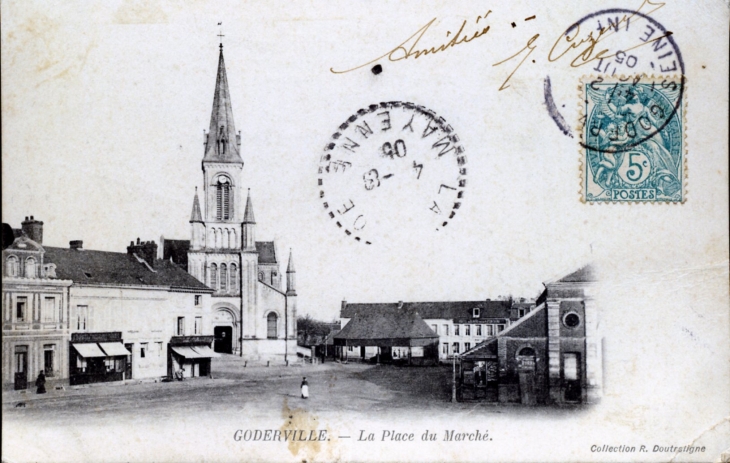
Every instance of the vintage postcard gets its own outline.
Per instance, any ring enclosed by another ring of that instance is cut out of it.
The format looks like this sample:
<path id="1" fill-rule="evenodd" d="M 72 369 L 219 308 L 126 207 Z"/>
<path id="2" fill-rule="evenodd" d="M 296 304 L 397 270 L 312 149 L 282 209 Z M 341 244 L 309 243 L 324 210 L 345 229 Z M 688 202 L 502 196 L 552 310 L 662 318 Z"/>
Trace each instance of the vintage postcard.
<path id="1" fill-rule="evenodd" d="M 728 3 L 721 0 L 690 2 L 648 0 L 592 1 L 321 2 L 243 1 L 146 2 L 141 0 L 47 2 L 9 0 L 2 3 L 2 460 L 10 462 L 535 462 L 730 462 L 730 307 L 728 195 Z"/>

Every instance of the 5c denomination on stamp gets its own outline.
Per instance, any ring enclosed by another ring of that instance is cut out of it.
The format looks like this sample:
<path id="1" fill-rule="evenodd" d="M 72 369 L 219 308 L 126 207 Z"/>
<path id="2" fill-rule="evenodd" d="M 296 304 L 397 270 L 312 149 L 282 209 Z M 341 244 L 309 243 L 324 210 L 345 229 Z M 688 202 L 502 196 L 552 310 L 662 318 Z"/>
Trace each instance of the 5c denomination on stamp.
<path id="1" fill-rule="evenodd" d="M 608 76 L 584 77 L 580 83 L 582 117 L 578 128 L 583 148 L 582 171 L 582 193 L 584 202 L 650 202 L 681 203 L 686 200 L 685 190 L 686 170 L 685 111 L 684 107 L 685 81 L 683 77 L 658 76 L 654 77 L 643 75 L 633 76 Z"/>
<path id="2" fill-rule="evenodd" d="M 377 238 L 425 227 L 437 231 L 446 226 L 460 208 L 466 185 L 466 158 L 459 138 L 451 126 L 432 111 L 412 103 L 400 102 L 384 102 L 361 109 L 347 119 L 332 136 L 320 159 L 318 182 L 320 198 L 326 214 L 347 235 L 368 245 L 374 243 Z"/>

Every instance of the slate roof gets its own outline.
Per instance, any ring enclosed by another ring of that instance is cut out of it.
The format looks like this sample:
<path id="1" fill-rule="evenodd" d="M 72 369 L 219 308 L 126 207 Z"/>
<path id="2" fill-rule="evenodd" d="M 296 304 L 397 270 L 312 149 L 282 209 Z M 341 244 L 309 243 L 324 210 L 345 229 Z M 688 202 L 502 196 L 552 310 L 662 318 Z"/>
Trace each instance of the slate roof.
<path id="1" fill-rule="evenodd" d="M 163 259 L 168 261 L 172 255 L 174 262 L 184 268 L 187 268 L 187 255 L 190 245 L 190 240 L 183 240 L 165 239 L 163 246 Z M 256 248 L 259 254 L 258 261 L 259 264 L 278 264 L 277 260 L 275 246 L 275 242 L 271 241 L 265 242 L 256 242 Z"/>
<path id="2" fill-rule="evenodd" d="M 163 249 L 163 259 L 167 261 L 171 258 L 174 263 L 179 265 L 182 269 L 187 269 L 188 257 L 188 251 L 190 247 L 190 240 L 184 240 L 164 239 L 164 242 L 162 239 Z"/>
<path id="3" fill-rule="evenodd" d="M 508 336 L 518 338 L 524 338 L 545 337 L 547 333 L 546 305 L 542 304 L 528 314 L 517 321 L 495 336 L 487 339 L 461 355 L 462 358 L 478 358 L 496 355 L 496 343 L 498 338 Z"/>
<path id="4" fill-rule="evenodd" d="M 205 292 L 213 291 L 175 264 L 165 260 L 155 260 L 154 272 L 132 255 L 125 253 L 89 250 L 76 250 L 67 248 L 45 247 L 45 263 L 56 263 L 56 278 L 71 280 L 76 284 L 132 285 L 137 286 L 168 286 L 174 289 L 184 289 Z"/>
<path id="5" fill-rule="evenodd" d="M 258 260 L 259 264 L 276 264 L 277 262 L 275 244 L 273 241 L 261 242 L 256 241 L 256 248 L 259 255 Z"/>
<path id="6" fill-rule="evenodd" d="M 594 268 L 591 264 L 587 264 L 579 269 L 559 279 L 558 282 L 593 282 L 597 281 L 595 274 Z"/>
<path id="7" fill-rule="evenodd" d="M 357 311 L 345 327 L 333 336 L 336 344 L 342 345 L 345 340 L 360 341 L 369 341 L 371 345 L 407 345 L 408 340 L 438 340 L 439 336 L 428 326 L 413 308 L 404 308 L 382 306 Z"/>
<path id="8" fill-rule="evenodd" d="M 510 318 L 510 301 L 500 300 L 483 300 L 481 301 L 452 301 L 430 302 L 403 302 L 403 309 L 414 310 L 424 319 L 472 319 L 472 308 L 480 308 L 480 319 L 489 318 Z M 353 318 L 354 313 L 368 311 L 374 311 L 397 308 L 399 303 L 345 303 L 340 314 L 340 318 Z"/>

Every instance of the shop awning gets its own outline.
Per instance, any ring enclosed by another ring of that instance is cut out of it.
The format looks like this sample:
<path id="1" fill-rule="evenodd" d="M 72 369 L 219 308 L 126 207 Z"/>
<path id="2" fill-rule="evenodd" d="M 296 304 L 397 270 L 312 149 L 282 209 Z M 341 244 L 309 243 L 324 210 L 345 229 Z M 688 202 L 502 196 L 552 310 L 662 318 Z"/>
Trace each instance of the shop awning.
<path id="1" fill-rule="evenodd" d="M 190 346 L 172 346 L 172 350 L 176 353 L 184 357 L 189 359 L 200 358 L 207 358 L 207 356 L 201 355 L 193 350 Z"/>
<path id="2" fill-rule="evenodd" d="M 74 343 L 73 346 L 82 357 L 86 358 L 103 357 L 108 357 L 99 347 L 97 343 Z"/>
<path id="3" fill-rule="evenodd" d="M 208 346 L 192 346 L 191 348 L 195 351 L 201 356 L 207 358 L 217 358 L 221 355 L 215 352 Z"/>
<path id="4" fill-rule="evenodd" d="M 106 352 L 107 356 L 127 356 L 132 354 L 126 349 L 122 343 L 116 342 L 110 343 L 98 343 L 103 351 Z"/>

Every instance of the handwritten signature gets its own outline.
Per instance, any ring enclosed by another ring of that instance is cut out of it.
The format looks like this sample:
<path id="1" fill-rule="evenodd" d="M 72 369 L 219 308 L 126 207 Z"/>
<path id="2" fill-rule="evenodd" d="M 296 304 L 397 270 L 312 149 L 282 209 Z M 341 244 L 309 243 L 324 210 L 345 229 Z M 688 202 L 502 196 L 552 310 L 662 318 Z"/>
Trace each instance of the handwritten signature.
<path id="1" fill-rule="evenodd" d="M 427 55 L 442 52 L 462 44 L 470 42 L 485 35 L 490 29 L 489 25 L 475 32 L 471 36 L 462 34 L 468 21 L 464 20 L 459 29 L 448 42 L 442 44 L 436 47 L 417 49 L 419 42 L 430 28 L 438 19 L 434 18 L 402 43 L 384 54 L 364 64 L 345 70 L 337 70 L 330 68 L 331 73 L 340 74 L 350 72 L 372 64 L 381 59 L 387 57 L 389 61 L 395 62 L 413 57 L 415 59 Z M 486 14 L 477 16 L 475 23 L 479 23 L 481 19 L 486 19 L 492 11 L 490 9 Z M 447 31 L 446 37 L 451 36 L 451 32 Z"/>
<path id="2" fill-rule="evenodd" d="M 625 24 L 627 26 L 638 14 L 648 16 L 663 7 L 666 3 L 656 3 L 649 0 L 643 0 L 641 5 L 633 13 L 624 15 L 616 24 L 612 23 L 597 30 L 589 30 L 587 35 L 581 37 L 580 24 L 576 23 L 558 37 L 547 55 L 548 61 L 555 62 L 567 56 L 574 56 L 570 62 L 570 67 L 579 67 L 594 61 L 614 57 L 617 53 L 624 52 L 653 43 L 671 35 L 669 31 L 664 34 L 630 48 L 612 53 L 607 49 L 600 46 L 600 42 L 614 34 Z M 419 47 L 419 43 L 438 19 L 434 18 L 402 43 L 380 56 L 363 64 L 344 70 L 329 69 L 332 73 L 339 74 L 350 72 L 365 67 L 385 58 L 392 62 L 396 62 L 410 58 L 416 59 L 420 57 L 447 51 L 459 45 L 471 42 L 486 35 L 490 28 L 489 24 L 470 35 L 463 32 L 469 22 L 465 19 L 456 33 L 452 36 L 449 30 L 446 35 L 450 40 L 439 45 L 428 48 Z M 535 33 L 520 50 L 506 58 L 495 62 L 492 66 L 499 66 L 521 57 L 517 63 L 499 87 L 499 91 L 509 88 L 509 81 L 536 49 L 540 33 Z M 490 9 L 486 14 L 478 16 L 474 24 L 487 19 L 492 12 Z"/>

